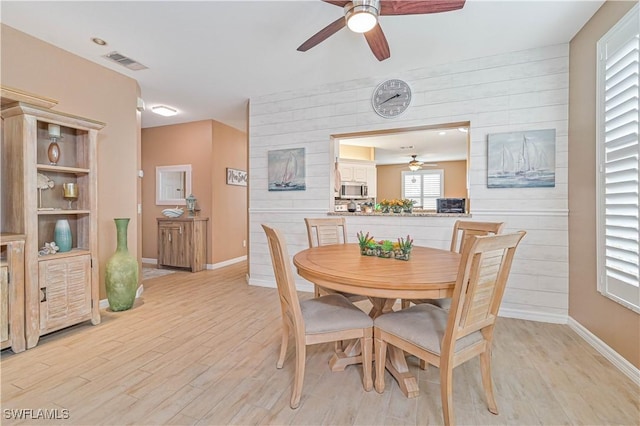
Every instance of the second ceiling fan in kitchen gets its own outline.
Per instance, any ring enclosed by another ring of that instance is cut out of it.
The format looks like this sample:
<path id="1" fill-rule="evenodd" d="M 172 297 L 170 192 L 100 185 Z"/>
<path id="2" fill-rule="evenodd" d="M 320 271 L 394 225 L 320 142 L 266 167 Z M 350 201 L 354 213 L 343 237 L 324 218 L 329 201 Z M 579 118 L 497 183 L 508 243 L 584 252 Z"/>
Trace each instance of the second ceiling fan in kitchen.
<path id="1" fill-rule="evenodd" d="M 338 0 L 321 0 L 328 3 L 344 8 L 344 15 L 315 34 L 298 47 L 298 51 L 306 51 L 322 42 L 346 26 L 354 32 L 363 33 L 373 53 L 380 62 L 390 57 L 390 50 L 385 36 L 378 21 L 378 16 L 393 15 L 404 15 L 427 14 L 451 11 L 463 8 L 466 0 L 354 0 L 350 1 Z"/>

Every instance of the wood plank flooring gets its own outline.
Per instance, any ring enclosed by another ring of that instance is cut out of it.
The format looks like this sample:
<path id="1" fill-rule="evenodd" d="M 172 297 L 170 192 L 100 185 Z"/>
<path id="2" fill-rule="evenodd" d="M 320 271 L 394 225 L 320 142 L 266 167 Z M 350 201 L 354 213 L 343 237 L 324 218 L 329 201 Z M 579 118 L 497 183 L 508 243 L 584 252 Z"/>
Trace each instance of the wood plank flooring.
<path id="1" fill-rule="evenodd" d="M 420 370 L 416 358 L 409 358 L 410 369 L 419 377 L 420 396 L 407 400 L 387 372 L 385 394 L 362 391 L 360 366 L 350 366 L 343 372 L 332 373 L 328 368 L 332 344 L 309 347 L 301 404 L 297 411 L 289 408 L 293 369 L 293 341 L 283 370 L 276 370 L 280 331 L 280 313 L 276 290 L 246 285 L 246 262 L 217 270 L 194 273 L 180 272 L 144 281 L 145 291 L 132 310 L 118 313 L 102 310 L 102 325 L 81 324 L 43 337 L 37 347 L 19 354 L 3 350 L 0 365 L 2 424 L 137 425 L 258 425 L 264 424 L 325 425 L 442 424 L 438 369 Z M 636 425 L 640 423 L 640 389 L 566 326 L 500 318 L 497 325 L 493 351 L 495 392 L 500 415 L 489 414 L 483 397 L 478 360 L 473 360 L 454 370 L 454 408 L 458 425 L 609 424 Z M 21 413 L 32 418 L 15 419 Z M 43 419 L 48 415 L 59 419 Z"/>

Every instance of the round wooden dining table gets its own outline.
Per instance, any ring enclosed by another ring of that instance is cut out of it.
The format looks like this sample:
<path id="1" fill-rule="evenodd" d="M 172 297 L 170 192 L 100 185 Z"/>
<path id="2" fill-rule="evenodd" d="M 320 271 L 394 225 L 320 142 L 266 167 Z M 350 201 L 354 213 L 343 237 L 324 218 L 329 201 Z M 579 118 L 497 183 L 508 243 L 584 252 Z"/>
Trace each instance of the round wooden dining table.
<path id="1" fill-rule="evenodd" d="M 392 310 L 397 299 L 438 299 L 452 296 L 461 255 L 447 250 L 414 246 L 409 261 L 361 255 L 358 244 L 338 244 L 309 248 L 298 253 L 292 258 L 299 275 L 319 286 L 331 290 L 367 296 L 373 305 L 369 315 L 374 318 Z M 404 394 L 408 397 L 418 396 L 418 387 L 416 379 L 409 371 L 403 351 L 389 345 L 389 355 L 387 359 L 386 368 L 395 378 Z M 355 342 L 342 352 L 336 352 L 330 362 L 331 371 L 341 371 L 348 365 L 361 362 L 358 343 Z"/>

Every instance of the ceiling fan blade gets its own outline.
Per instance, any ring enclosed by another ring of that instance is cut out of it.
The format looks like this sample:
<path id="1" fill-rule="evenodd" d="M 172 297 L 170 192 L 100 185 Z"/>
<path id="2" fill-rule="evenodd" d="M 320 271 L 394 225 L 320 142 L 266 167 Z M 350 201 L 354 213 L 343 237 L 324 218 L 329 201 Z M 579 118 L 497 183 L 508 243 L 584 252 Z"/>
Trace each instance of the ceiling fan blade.
<path id="1" fill-rule="evenodd" d="M 381 0 L 380 15 L 401 15 L 424 14 L 444 12 L 460 9 L 464 7 L 465 0 Z"/>
<path id="2" fill-rule="evenodd" d="M 390 57 L 390 51 L 388 43 L 384 34 L 379 24 L 377 24 L 374 28 L 364 34 L 365 37 L 373 53 L 380 62 Z"/>
<path id="3" fill-rule="evenodd" d="M 343 7 L 351 0 L 323 0 L 324 2 L 332 4 L 338 6 Z"/>
<path id="4" fill-rule="evenodd" d="M 296 49 L 303 52 L 308 50 L 317 45 L 338 31 L 346 26 L 346 22 L 344 17 L 341 17 L 335 21 L 324 28 L 315 34 Z"/>

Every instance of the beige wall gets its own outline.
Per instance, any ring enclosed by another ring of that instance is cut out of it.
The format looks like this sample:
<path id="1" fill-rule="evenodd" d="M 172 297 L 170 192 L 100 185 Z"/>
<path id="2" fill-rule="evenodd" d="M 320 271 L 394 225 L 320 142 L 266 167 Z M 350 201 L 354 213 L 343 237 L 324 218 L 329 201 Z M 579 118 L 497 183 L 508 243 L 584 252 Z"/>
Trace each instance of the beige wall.
<path id="1" fill-rule="evenodd" d="M 206 120 L 196 122 L 142 129 L 142 166 L 144 173 L 142 188 L 143 213 L 142 218 L 142 258 L 157 259 L 157 217 L 162 217 L 161 211 L 168 206 L 155 205 L 156 166 L 192 164 L 192 193 L 197 198 L 201 217 L 209 217 L 207 244 L 207 264 L 214 264 L 246 255 L 246 249 L 241 243 L 247 238 L 246 233 L 247 208 L 246 187 L 226 185 L 226 166 L 246 171 L 246 134 L 214 120 Z"/>
<path id="2" fill-rule="evenodd" d="M 232 127 L 214 121 L 213 130 L 212 187 L 213 193 L 212 208 L 214 212 L 213 219 L 213 239 L 212 262 L 216 263 L 248 255 L 247 226 L 248 207 L 247 202 L 247 186 L 226 185 L 226 168 L 231 168 L 248 171 L 247 140 L 247 134 Z M 243 247 L 243 241 L 247 243 Z"/>
<path id="3" fill-rule="evenodd" d="M 402 193 L 401 172 L 409 170 L 406 164 L 399 164 L 397 165 L 387 165 L 377 166 L 377 201 L 385 199 L 401 198 Z M 444 170 L 444 197 L 459 198 L 467 198 L 466 181 L 466 161 L 460 161 L 438 162 L 438 166 L 432 169 L 440 169 Z"/>
<path id="4" fill-rule="evenodd" d="M 601 295 L 596 288 L 596 124 L 596 43 L 636 2 L 607 1 L 574 38 L 570 43 L 569 137 L 569 316 L 586 328 L 636 367 L 640 369 L 640 315 Z"/>
<path id="5" fill-rule="evenodd" d="M 100 131 L 98 139 L 99 220 L 100 298 L 105 300 L 104 281 L 104 266 L 116 247 L 116 233 L 113 217 L 131 217 L 128 230 L 128 246 L 131 253 L 140 259 L 139 244 L 139 224 L 137 212 L 138 192 L 137 171 L 140 167 L 139 134 L 139 114 L 135 107 L 140 88 L 135 80 L 86 60 L 2 24 L 1 29 L 1 84 L 56 100 L 58 104 L 51 109 L 105 122 L 106 126 Z"/>
<path id="6" fill-rule="evenodd" d="M 375 158 L 375 148 L 371 147 L 367 147 L 350 145 L 340 144 L 339 153 L 339 158 L 344 159 L 367 160 L 372 162 Z"/>

